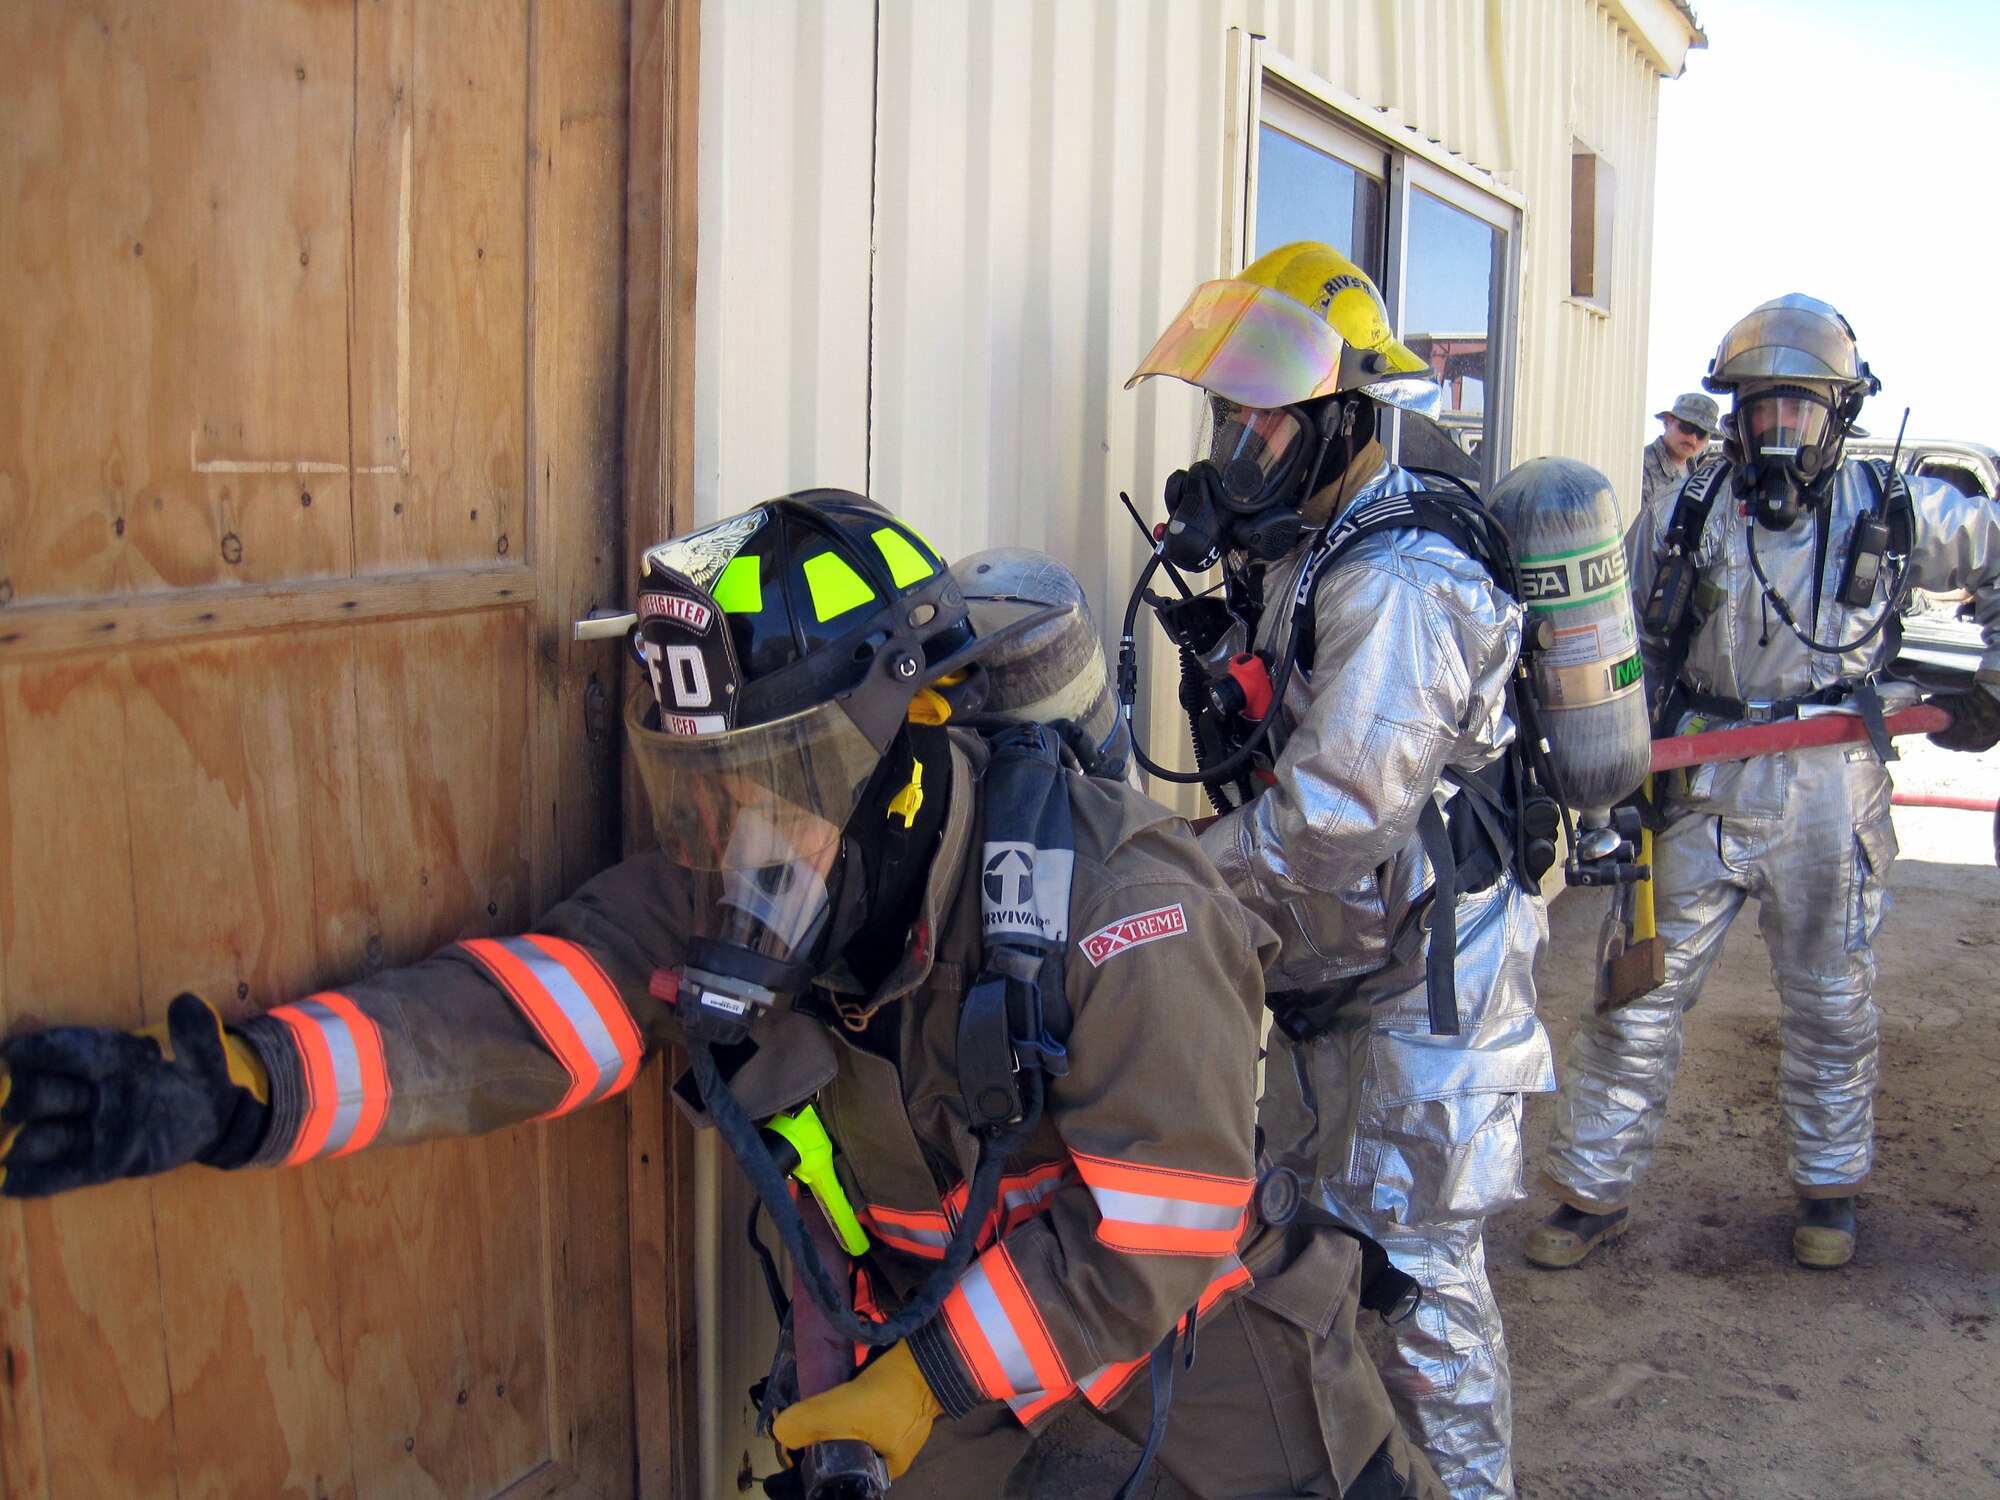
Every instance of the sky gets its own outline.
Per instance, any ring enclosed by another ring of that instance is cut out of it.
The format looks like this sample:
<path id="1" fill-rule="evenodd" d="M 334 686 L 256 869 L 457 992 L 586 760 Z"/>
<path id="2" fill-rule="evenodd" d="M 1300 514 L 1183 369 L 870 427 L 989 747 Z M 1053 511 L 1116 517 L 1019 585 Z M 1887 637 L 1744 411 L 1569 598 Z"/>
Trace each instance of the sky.
<path id="1" fill-rule="evenodd" d="M 2000 4 L 1992 0 L 1693 0 L 1710 47 L 1689 54 L 1685 75 L 1661 85 L 1648 376 L 1649 413 L 1660 411 L 1681 391 L 1696 390 L 1723 331 L 1760 301 L 1796 290 L 1830 302 L 1845 314 L 1883 387 L 1860 419 L 1871 432 L 1893 438 L 1904 405 L 1910 406 L 1909 435 L 2000 443 L 2000 92 L 1989 81 L 2000 56 Z"/>

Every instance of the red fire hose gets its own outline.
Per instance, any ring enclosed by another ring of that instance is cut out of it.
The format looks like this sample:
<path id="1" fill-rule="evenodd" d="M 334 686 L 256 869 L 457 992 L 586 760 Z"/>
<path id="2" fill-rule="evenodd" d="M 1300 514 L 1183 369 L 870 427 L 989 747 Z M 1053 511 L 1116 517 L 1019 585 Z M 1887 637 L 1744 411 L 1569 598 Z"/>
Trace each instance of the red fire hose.
<path id="1" fill-rule="evenodd" d="M 1991 814 L 2000 809 L 2000 799 L 1993 798 L 1965 797 L 1936 794 L 1898 792 L 1893 794 L 1892 803 L 1897 806 L 1947 809 Z"/>
<path id="2" fill-rule="evenodd" d="M 1651 769 L 1656 772 L 1701 764 L 1740 759 L 1812 746 L 1865 741 L 1867 729 L 1857 715 L 1825 715 L 1676 737 L 1652 742 Z M 1987 813 L 2000 809 L 2000 799 L 1898 791 L 1893 797 L 1893 805 Z M 1952 723 L 1948 710 L 1920 704 L 1888 717 L 1885 723 L 1891 735 L 1937 732 Z"/>
<path id="3" fill-rule="evenodd" d="M 1651 769 L 1654 773 L 1701 764 L 1743 759 L 1795 749 L 1867 740 L 1865 723 L 1857 716 L 1840 713 L 1675 737 L 1652 741 Z M 1953 721 L 1948 711 L 1929 705 L 1917 705 L 1887 717 L 1886 724 L 1891 735 L 1930 733 L 1948 728 Z"/>

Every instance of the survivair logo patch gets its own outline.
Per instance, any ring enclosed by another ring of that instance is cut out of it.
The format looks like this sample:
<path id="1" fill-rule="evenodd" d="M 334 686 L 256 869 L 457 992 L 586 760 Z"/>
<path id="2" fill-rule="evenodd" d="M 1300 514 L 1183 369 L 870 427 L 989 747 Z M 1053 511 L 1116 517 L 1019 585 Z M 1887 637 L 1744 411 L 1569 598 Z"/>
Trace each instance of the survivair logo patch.
<path id="1" fill-rule="evenodd" d="M 697 600 L 679 595 L 644 593 L 638 598 L 637 611 L 640 621 L 663 616 L 678 621 L 697 634 L 705 634 L 713 620 L 713 609 Z"/>
<path id="2" fill-rule="evenodd" d="M 1101 966 L 1110 957 L 1132 947 L 1185 933 L 1187 928 L 1183 906 L 1178 903 L 1118 920 L 1082 939 L 1079 946 L 1094 967 Z"/>
<path id="3" fill-rule="evenodd" d="M 1059 944 L 1068 939 L 1068 900 L 1074 857 L 1072 850 L 1042 850 L 1029 843 L 1017 841 L 994 841 L 986 843 L 982 872 L 982 914 L 986 935 L 1013 934 Z"/>

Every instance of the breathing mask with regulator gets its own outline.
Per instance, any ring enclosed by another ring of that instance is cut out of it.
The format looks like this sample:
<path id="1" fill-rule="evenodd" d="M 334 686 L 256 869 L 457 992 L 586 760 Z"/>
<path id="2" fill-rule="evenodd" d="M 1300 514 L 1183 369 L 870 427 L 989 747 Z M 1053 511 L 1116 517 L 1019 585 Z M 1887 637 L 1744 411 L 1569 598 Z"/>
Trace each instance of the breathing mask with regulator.
<path id="1" fill-rule="evenodd" d="M 1840 466 L 1842 447 L 1860 403 L 1859 392 L 1837 400 L 1828 389 L 1798 384 L 1773 384 L 1738 392 L 1733 413 L 1734 444 L 1741 456 L 1737 461 L 1738 490 L 1748 498 L 1753 518 L 1768 530 L 1783 531 L 1825 500 Z"/>

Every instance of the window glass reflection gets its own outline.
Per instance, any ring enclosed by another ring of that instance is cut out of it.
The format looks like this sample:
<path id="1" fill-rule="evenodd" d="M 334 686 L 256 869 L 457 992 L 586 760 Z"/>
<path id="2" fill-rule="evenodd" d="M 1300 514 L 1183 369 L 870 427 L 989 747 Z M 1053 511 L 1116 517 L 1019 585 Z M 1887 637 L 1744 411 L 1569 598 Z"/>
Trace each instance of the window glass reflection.
<path id="1" fill-rule="evenodd" d="M 1260 128 L 1255 246 L 1257 254 L 1300 240 L 1320 241 L 1340 250 L 1380 283 L 1385 192 L 1383 183 L 1343 161 L 1266 125 Z"/>
<path id="2" fill-rule="evenodd" d="M 1409 223 L 1403 340 L 1418 354 L 1428 359 L 1444 390 L 1440 422 L 1459 451 L 1473 464 L 1439 463 L 1435 466 L 1475 473 L 1486 441 L 1488 360 L 1493 335 L 1494 289 L 1504 238 L 1498 229 L 1420 189 L 1410 193 Z M 1408 447 L 1420 423 L 1405 423 L 1404 442 Z"/>

